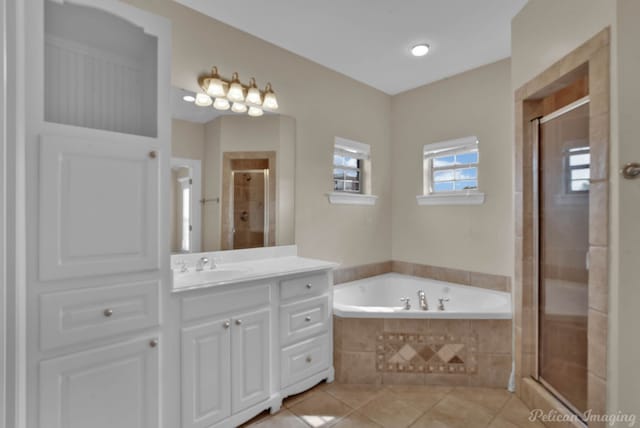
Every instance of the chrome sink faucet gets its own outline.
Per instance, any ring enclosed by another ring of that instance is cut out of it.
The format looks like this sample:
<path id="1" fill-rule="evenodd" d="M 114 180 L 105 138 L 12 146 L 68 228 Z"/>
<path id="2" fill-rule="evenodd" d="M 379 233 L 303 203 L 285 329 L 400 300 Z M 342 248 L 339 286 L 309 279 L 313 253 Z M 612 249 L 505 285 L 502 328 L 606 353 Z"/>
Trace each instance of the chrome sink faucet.
<path id="1" fill-rule="evenodd" d="M 202 257 L 197 261 L 196 266 L 196 271 L 201 271 L 203 270 L 205 265 L 209 263 L 209 259 L 206 257 Z"/>
<path id="2" fill-rule="evenodd" d="M 425 293 L 423 290 L 419 290 L 418 293 L 419 304 L 422 310 L 428 311 L 428 304 Z"/>
<path id="3" fill-rule="evenodd" d="M 447 297 L 443 297 L 445 298 L 439 298 L 438 301 L 439 301 L 438 310 L 443 311 L 445 310 L 444 302 L 449 302 L 450 299 Z"/>
<path id="4" fill-rule="evenodd" d="M 403 309 L 405 310 L 409 310 L 411 309 L 410 298 L 408 297 L 404 297 L 400 298 L 400 301 L 404 303 L 404 305 L 405 305 Z"/>

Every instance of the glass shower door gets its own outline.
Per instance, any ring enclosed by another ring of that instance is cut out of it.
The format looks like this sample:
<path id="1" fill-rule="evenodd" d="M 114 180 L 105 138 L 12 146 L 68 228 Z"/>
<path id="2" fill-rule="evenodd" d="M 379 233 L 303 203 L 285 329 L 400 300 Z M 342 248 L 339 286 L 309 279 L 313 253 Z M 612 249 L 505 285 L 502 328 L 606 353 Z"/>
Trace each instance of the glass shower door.
<path id="1" fill-rule="evenodd" d="M 589 144 L 589 104 L 583 104 L 571 109 L 567 108 L 542 118 L 539 122 L 538 159 L 538 278 L 539 282 L 538 305 L 538 379 L 553 393 L 575 411 L 582 413 L 587 409 L 587 324 L 588 306 L 589 194 L 590 161 Z"/>

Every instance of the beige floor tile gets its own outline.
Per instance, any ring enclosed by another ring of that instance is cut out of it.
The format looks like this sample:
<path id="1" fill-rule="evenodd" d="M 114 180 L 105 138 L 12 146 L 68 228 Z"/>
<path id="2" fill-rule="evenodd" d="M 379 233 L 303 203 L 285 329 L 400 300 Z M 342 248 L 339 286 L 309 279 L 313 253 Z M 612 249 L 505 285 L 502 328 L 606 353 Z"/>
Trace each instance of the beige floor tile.
<path id="1" fill-rule="evenodd" d="M 497 414 L 507 402 L 511 398 L 512 394 L 505 389 L 473 387 L 456 387 L 451 393 L 450 395 L 479 405 L 483 407 L 493 414 Z"/>
<path id="2" fill-rule="evenodd" d="M 422 412 L 416 409 L 404 401 L 396 394 L 391 391 L 387 390 L 358 410 L 364 415 L 384 427 L 391 428 L 403 428 L 408 426 L 419 417 Z"/>
<path id="3" fill-rule="evenodd" d="M 337 428 L 380 428 L 381 426 L 357 411 L 350 414 L 346 417 L 340 420 L 334 427 Z"/>
<path id="4" fill-rule="evenodd" d="M 495 428 L 500 427 L 517 427 L 521 428 L 530 427 L 545 428 L 542 424 L 538 422 L 529 420 L 530 411 L 524 403 L 516 397 L 514 395 L 507 403 L 490 426 Z"/>
<path id="5" fill-rule="evenodd" d="M 313 388 L 299 394 L 296 394 L 288 397 L 283 400 L 283 405 L 285 408 L 289 408 L 315 395 L 319 393 L 321 389 L 317 386 Z"/>
<path id="6" fill-rule="evenodd" d="M 486 427 L 495 415 L 485 407 L 470 401 L 455 396 L 451 393 L 438 403 L 415 422 L 411 427 L 416 428 L 448 427 L 451 428 L 482 428 Z"/>
<path id="7" fill-rule="evenodd" d="M 401 385 L 390 385 L 387 388 L 398 396 L 402 400 L 411 406 L 423 412 L 431 408 L 446 396 L 454 388 L 443 386 L 423 386 Z"/>
<path id="8" fill-rule="evenodd" d="M 324 391 L 320 391 L 310 397 L 290 407 L 289 410 L 300 418 L 309 425 L 315 428 L 320 427 L 326 427 L 334 425 L 339 419 L 350 413 L 353 409 Z"/>
<path id="9" fill-rule="evenodd" d="M 383 387 L 378 385 L 360 384 L 347 384 L 333 383 L 327 385 L 324 391 L 353 408 L 358 408 L 374 398 L 383 391 Z"/>
<path id="10" fill-rule="evenodd" d="M 260 417 L 260 416 L 253 419 L 246 424 L 242 425 L 243 428 L 295 428 L 307 428 L 307 425 L 299 418 L 288 410 L 284 409 L 272 416 Z"/>

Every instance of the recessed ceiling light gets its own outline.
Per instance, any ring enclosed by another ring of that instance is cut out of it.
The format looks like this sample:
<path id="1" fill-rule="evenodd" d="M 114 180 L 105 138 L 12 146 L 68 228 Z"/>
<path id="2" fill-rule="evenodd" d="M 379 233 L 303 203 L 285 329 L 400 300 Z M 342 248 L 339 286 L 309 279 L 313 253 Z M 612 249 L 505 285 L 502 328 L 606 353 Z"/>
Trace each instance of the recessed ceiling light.
<path id="1" fill-rule="evenodd" d="M 420 57 L 426 55 L 429 51 L 430 48 L 428 44 L 418 44 L 411 48 L 411 52 L 413 56 Z"/>
<path id="2" fill-rule="evenodd" d="M 191 95 L 186 95 L 182 97 L 185 102 L 191 102 L 191 103 L 195 101 L 195 97 Z"/>

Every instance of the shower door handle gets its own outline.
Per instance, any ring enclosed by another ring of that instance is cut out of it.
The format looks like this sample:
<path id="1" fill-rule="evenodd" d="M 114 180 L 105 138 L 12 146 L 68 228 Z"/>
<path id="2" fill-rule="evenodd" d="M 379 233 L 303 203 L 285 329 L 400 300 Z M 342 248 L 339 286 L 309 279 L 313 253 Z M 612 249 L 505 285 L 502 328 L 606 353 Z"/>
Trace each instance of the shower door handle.
<path id="1" fill-rule="evenodd" d="M 624 166 L 621 170 L 621 173 L 625 179 L 632 179 L 639 178 L 640 176 L 640 163 L 634 162 L 633 163 L 629 163 Z"/>

